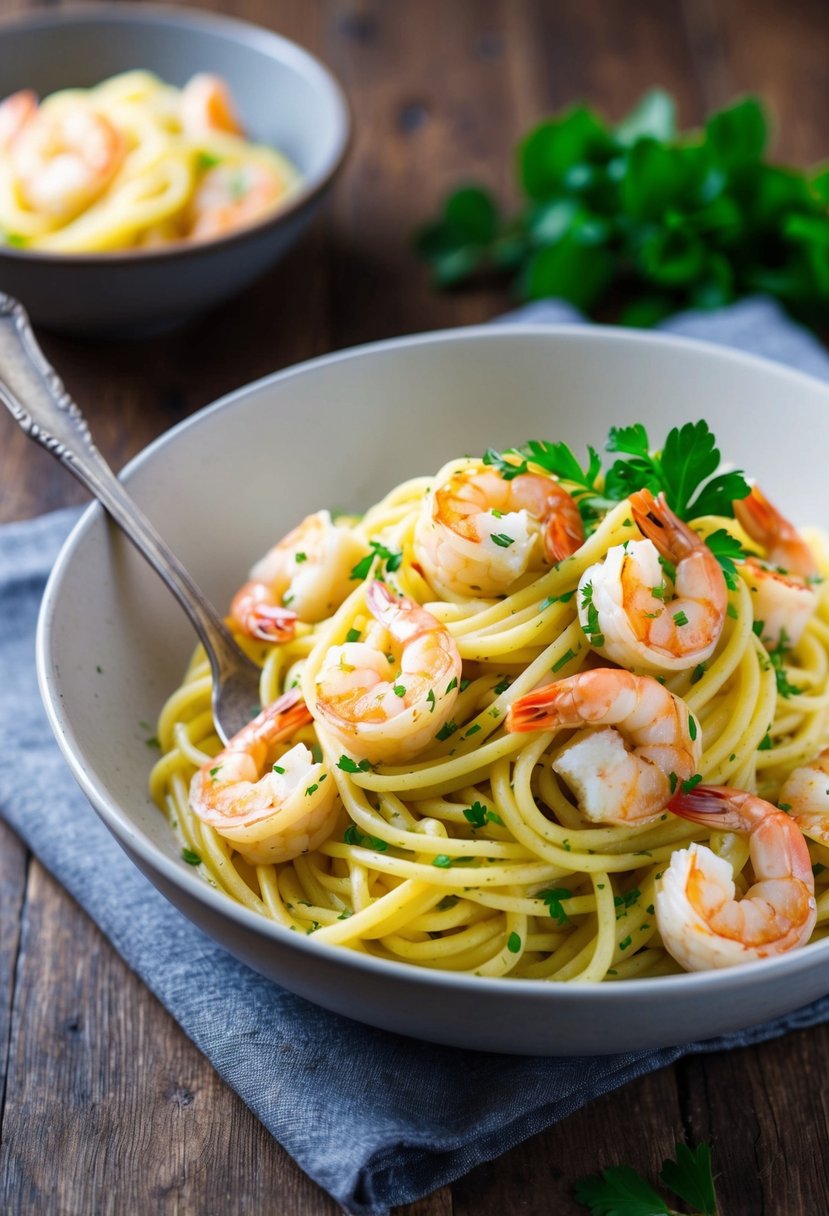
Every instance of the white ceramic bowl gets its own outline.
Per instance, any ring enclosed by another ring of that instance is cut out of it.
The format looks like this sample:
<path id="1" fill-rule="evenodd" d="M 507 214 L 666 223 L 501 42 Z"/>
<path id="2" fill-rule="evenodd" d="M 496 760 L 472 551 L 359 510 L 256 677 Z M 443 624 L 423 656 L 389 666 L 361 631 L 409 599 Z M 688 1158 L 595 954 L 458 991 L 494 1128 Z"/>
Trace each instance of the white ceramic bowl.
<path id="1" fill-rule="evenodd" d="M 546 437 L 566 440 L 580 454 L 588 442 L 600 447 L 611 425 L 642 421 L 659 443 L 673 424 L 706 417 L 725 456 L 751 473 L 801 522 L 829 520 L 829 491 L 823 443 L 829 412 L 829 387 L 768 362 L 688 341 L 616 330 L 509 326 L 458 330 L 382 343 L 317 359 L 239 390 L 170 431 L 132 462 L 125 474 L 131 491 L 216 604 L 225 607 L 251 562 L 304 514 L 325 505 L 360 510 L 406 476 L 434 471 L 450 456 Z M 769 961 L 730 970 L 593 986 L 459 976 L 379 961 L 288 932 L 229 901 L 181 860 L 179 847 L 147 794 L 148 756 L 139 722 L 152 719 L 180 676 L 195 640 L 179 607 L 96 505 L 84 514 L 56 564 L 43 603 L 38 642 L 38 670 L 50 721 L 72 771 L 98 813 L 141 870 L 186 916 L 252 967 L 312 1001 L 368 1023 L 445 1044 L 515 1053 L 568 1054 L 613 1052 L 706 1038 L 782 1014 L 829 991 L 829 940 Z"/>
<path id="2" fill-rule="evenodd" d="M 0 245 L 0 289 L 22 301 L 34 323 L 67 332 L 102 335 L 133 335 L 167 328 L 241 291 L 271 267 L 303 233 L 342 164 L 350 137 L 350 113 L 341 89 L 329 70 L 300 46 L 261 27 L 188 8 L 123 2 L 37 13 L 0 24 L 0 97 L 28 86 L 42 97 L 66 87 L 90 87 L 113 75 L 136 67 L 150 70 L 169 83 L 181 86 L 195 73 L 207 70 L 228 80 L 249 138 L 282 150 L 302 174 L 301 186 L 285 206 L 258 222 L 222 238 L 143 250 L 87 254 L 61 254 Z"/>

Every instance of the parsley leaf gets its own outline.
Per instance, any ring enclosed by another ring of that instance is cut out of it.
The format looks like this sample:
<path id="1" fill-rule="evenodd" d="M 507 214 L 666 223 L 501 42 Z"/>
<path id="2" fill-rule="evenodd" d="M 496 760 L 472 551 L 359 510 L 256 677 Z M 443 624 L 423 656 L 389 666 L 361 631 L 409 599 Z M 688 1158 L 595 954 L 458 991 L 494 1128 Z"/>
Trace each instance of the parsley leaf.
<path id="1" fill-rule="evenodd" d="M 351 569 L 349 580 L 361 580 L 366 578 L 370 572 L 375 559 L 379 558 L 385 565 L 386 570 L 391 574 L 400 568 L 403 556 L 402 551 L 390 550 L 380 542 L 372 539 L 368 542 L 372 550 Z"/>
<path id="2" fill-rule="evenodd" d="M 702 1143 L 693 1148 L 678 1142 L 675 1146 L 676 1160 L 664 1160 L 660 1177 L 664 1184 L 674 1193 L 705 1216 L 717 1216 L 717 1205 L 712 1168 L 711 1148 L 708 1144 Z"/>
<path id="3" fill-rule="evenodd" d="M 593 1216 L 676 1216 L 665 1201 L 635 1169 L 623 1165 L 609 1168 L 577 1182 L 574 1189 L 576 1201 L 589 1208 Z M 676 1160 L 668 1159 L 663 1162 L 660 1179 L 671 1192 L 694 1208 L 696 1216 L 719 1216 L 713 1177 L 710 1147 L 705 1142 L 693 1148 L 677 1142 L 675 1148 Z"/>
<path id="4" fill-rule="evenodd" d="M 573 893 L 570 889 L 561 887 L 543 889 L 536 892 L 535 898 L 542 899 L 548 908 L 549 915 L 561 925 L 568 924 L 568 915 L 562 906 L 562 902 L 573 897 Z"/>
<path id="5" fill-rule="evenodd" d="M 683 520 L 711 514 L 733 517 L 732 501 L 746 496 L 751 490 L 741 471 L 731 471 L 714 475 L 720 464 L 720 453 L 714 436 L 705 420 L 670 429 L 662 452 L 652 452 L 647 431 L 642 424 L 611 428 L 606 447 L 608 451 L 623 454 L 608 470 L 605 482 L 605 493 L 608 498 L 619 500 L 644 487 L 655 494 L 664 491 L 669 506 Z M 735 556 L 726 547 L 725 556 Z"/>
<path id="6" fill-rule="evenodd" d="M 655 1190 L 632 1168 L 624 1166 L 606 1168 L 602 1173 L 580 1180 L 575 1187 L 575 1196 L 578 1202 L 589 1208 L 593 1216 L 670 1216 L 670 1209 Z"/>
<path id="7" fill-rule="evenodd" d="M 737 574 L 735 562 L 746 558 L 746 552 L 737 540 L 726 529 L 718 529 L 706 538 L 706 544 L 717 559 L 722 569 L 726 584 L 729 590 L 737 590 Z"/>

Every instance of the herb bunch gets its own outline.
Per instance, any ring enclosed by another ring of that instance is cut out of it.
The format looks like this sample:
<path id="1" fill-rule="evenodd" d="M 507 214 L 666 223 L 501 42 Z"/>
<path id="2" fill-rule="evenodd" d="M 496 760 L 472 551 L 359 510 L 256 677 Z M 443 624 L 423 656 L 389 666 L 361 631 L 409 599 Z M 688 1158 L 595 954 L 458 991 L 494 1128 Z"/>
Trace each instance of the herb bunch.
<path id="1" fill-rule="evenodd" d="M 662 90 L 652 90 L 617 126 L 609 126 L 594 110 L 580 104 L 533 128 L 517 147 L 517 178 L 523 201 L 517 215 L 504 215 L 490 191 L 476 184 L 458 189 L 445 200 L 441 216 L 416 233 L 415 250 L 430 264 L 436 284 L 445 288 L 484 273 L 509 274 L 521 299 L 560 297 L 591 315 L 610 299 L 623 302 L 618 321 L 647 327 L 678 308 L 714 308 L 756 291 L 770 294 L 805 321 L 817 325 L 829 321 L 829 163 L 807 173 L 765 160 L 770 121 L 759 98 L 747 97 L 711 115 L 702 129 L 681 133 L 677 130 L 674 100 Z"/>
<path id="2" fill-rule="evenodd" d="M 588 532 L 606 510 L 644 487 L 656 494 L 664 492 L 669 506 L 681 519 L 688 520 L 709 514 L 733 518 L 733 500 L 744 498 L 751 488 L 740 470 L 719 471 L 721 458 L 714 434 L 704 420 L 670 429 L 662 450 L 652 450 L 649 434 L 642 423 L 611 428 L 604 448 L 617 457 L 604 471 L 601 455 L 589 446 L 585 468 L 566 443 L 532 440 L 521 447 L 499 452 L 488 448 L 483 462 L 496 468 L 506 480 L 512 479 L 536 465 L 564 481 L 576 500 Z M 742 551 L 736 541 L 723 531 L 708 538 L 726 559 L 740 558 Z"/>

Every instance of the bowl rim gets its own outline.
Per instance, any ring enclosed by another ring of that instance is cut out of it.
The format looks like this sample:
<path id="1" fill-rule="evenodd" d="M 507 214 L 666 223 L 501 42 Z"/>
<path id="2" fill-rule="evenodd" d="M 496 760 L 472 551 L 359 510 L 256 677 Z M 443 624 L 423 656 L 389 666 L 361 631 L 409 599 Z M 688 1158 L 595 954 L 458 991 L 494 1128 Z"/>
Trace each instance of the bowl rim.
<path id="1" fill-rule="evenodd" d="M 323 168 L 310 177 L 301 177 L 296 191 L 284 205 L 271 214 L 226 235 L 192 242 L 178 241 L 167 247 L 89 252 L 60 252 L 22 248 L 0 244 L 0 257 L 19 262 L 111 268 L 136 264 L 153 264 L 197 255 L 251 241 L 314 202 L 324 194 L 342 167 L 353 145 L 354 127 L 352 108 L 338 79 L 322 60 L 296 42 L 265 27 L 233 17 L 196 8 L 153 3 L 132 4 L 103 1 L 70 9 L 42 10 L 0 20 L 0 41 L 6 32 L 30 28 L 93 24 L 97 21 L 116 24 L 165 25 L 202 29 L 219 33 L 238 43 L 261 47 L 263 43 L 277 54 L 272 57 L 301 66 L 304 75 L 328 93 L 337 116 L 336 140 Z"/>
<path id="2" fill-rule="evenodd" d="M 106 514 L 101 504 L 90 502 L 64 541 L 48 579 L 40 606 L 36 636 L 36 666 L 38 683 L 49 724 L 67 764 L 93 808 L 119 842 L 161 878 L 212 913 L 227 918 L 239 928 L 306 956 L 372 976 L 441 991 L 447 989 L 495 1000 L 523 996 L 528 1002 L 549 1001 L 579 1007 L 588 993 L 591 1001 L 616 1002 L 632 1008 L 661 995 L 726 992 L 737 987 L 742 993 L 820 966 L 829 959 L 829 937 L 760 962 L 752 961 L 725 968 L 598 984 L 486 976 L 438 970 L 376 957 L 297 934 L 234 901 L 228 894 L 210 887 L 191 870 L 165 854 L 140 831 L 91 770 L 85 766 L 64 709 L 50 659 L 50 636 L 63 574 L 94 523 Z M 126 481 L 168 443 L 220 411 L 231 408 L 271 386 L 326 366 L 403 349 L 457 342 L 506 341 L 516 337 L 542 340 L 559 337 L 599 343 L 658 345 L 705 358 L 742 365 L 824 394 L 829 408 L 829 385 L 818 377 L 765 357 L 684 335 L 578 323 L 489 322 L 372 341 L 313 357 L 256 379 L 225 394 L 159 435 L 126 464 L 118 475 Z"/>

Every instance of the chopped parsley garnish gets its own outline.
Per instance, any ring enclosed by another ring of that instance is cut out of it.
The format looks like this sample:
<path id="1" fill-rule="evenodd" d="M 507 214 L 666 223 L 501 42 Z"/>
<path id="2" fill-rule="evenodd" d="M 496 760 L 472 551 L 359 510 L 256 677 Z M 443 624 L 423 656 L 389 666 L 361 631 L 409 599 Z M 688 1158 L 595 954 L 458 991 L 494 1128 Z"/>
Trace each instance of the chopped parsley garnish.
<path id="1" fill-rule="evenodd" d="M 446 695 L 458 686 L 458 681 L 456 677 L 453 677 L 447 686 L 446 691 Z"/>
<path id="2" fill-rule="evenodd" d="M 407 691 L 404 685 L 396 684 L 393 687 L 394 694 L 400 698 L 404 697 Z"/>
<path id="3" fill-rule="evenodd" d="M 399 569 L 403 556 L 402 551 L 394 551 L 389 549 L 381 543 L 375 540 L 369 540 L 371 551 L 352 568 L 349 578 L 353 580 L 361 580 L 366 578 L 370 572 L 375 559 L 379 558 L 384 563 L 387 572 L 392 573 Z"/>
<path id="4" fill-rule="evenodd" d="M 688 618 L 684 611 L 681 610 L 673 615 L 673 622 L 679 627 L 685 626 L 689 623 Z"/>
<path id="5" fill-rule="evenodd" d="M 703 663 L 699 663 L 693 670 L 691 676 L 691 685 L 696 684 L 704 676 L 706 669 L 706 665 Z"/>
<path id="6" fill-rule="evenodd" d="M 427 701 L 430 707 L 430 713 L 434 712 L 436 702 L 434 690 L 430 689 L 427 695 Z"/>
<path id="7" fill-rule="evenodd" d="M 307 554 L 299 551 L 295 553 L 294 558 L 295 562 L 298 564 L 304 563 L 307 559 Z"/>
<path id="8" fill-rule="evenodd" d="M 562 902 L 573 897 L 573 893 L 570 889 L 562 887 L 560 888 L 548 888 L 540 890 L 535 894 L 535 898 L 543 900 L 547 907 L 550 917 L 554 919 L 562 926 L 569 923 L 567 914 L 562 906 Z"/>
<path id="9" fill-rule="evenodd" d="M 511 685 L 511 680 L 508 678 L 503 678 L 494 686 L 493 691 L 497 696 L 508 690 Z"/>
<path id="10" fill-rule="evenodd" d="M 622 910 L 616 914 L 618 919 L 622 915 L 633 905 L 637 902 L 640 897 L 641 893 L 637 888 L 632 890 L 614 898 L 614 907 Z"/>
<path id="11" fill-rule="evenodd" d="M 507 943 L 507 948 L 510 953 L 520 953 L 522 944 L 519 934 L 514 931 L 510 933 Z"/>
<path id="12" fill-rule="evenodd" d="M 439 868 L 450 868 L 452 865 L 452 859 L 450 856 L 443 854 L 438 854 L 433 858 L 432 865 Z"/>
<path id="13" fill-rule="evenodd" d="M 440 741 L 444 741 L 451 737 L 458 729 L 458 725 L 453 721 L 447 721 L 436 734 L 436 739 Z"/>
<path id="14" fill-rule="evenodd" d="M 777 689 L 782 698 L 787 699 L 803 690 L 789 681 L 784 669 L 785 658 L 789 652 L 788 638 L 784 630 L 776 647 L 767 651 L 770 663 L 774 671 Z"/>
<path id="15" fill-rule="evenodd" d="M 343 772 L 350 773 L 366 772 L 371 770 L 371 764 L 368 759 L 364 759 L 357 761 L 342 753 L 337 763 L 337 767 Z"/>
<path id="16" fill-rule="evenodd" d="M 498 547 L 506 548 L 515 543 L 515 538 L 511 537 L 504 533 L 498 534 L 491 534 L 491 539 Z"/>
<path id="17" fill-rule="evenodd" d="M 188 865 L 196 866 L 201 864 L 202 860 L 199 854 L 184 846 L 181 853 L 182 858 Z"/>
<path id="18" fill-rule="evenodd" d="M 489 810 L 485 805 L 476 800 L 470 807 L 463 809 L 463 815 L 475 830 L 484 827 L 487 822 L 494 822 L 502 825 L 502 821 L 496 813 Z"/>
<path id="19" fill-rule="evenodd" d="M 314 783 L 305 789 L 305 796 L 309 796 L 315 793 L 319 788 L 319 783 Z"/>
<path id="20" fill-rule="evenodd" d="M 577 656 L 571 647 L 565 654 L 554 663 L 551 669 L 553 673 L 556 673 L 568 663 Z"/>
<path id="21" fill-rule="evenodd" d="M 371 848 L 377 851 L 383 852 L 387 850 L 388 846 L 387 842 L 380 839 L 372 835 L 365 834 L 360 831 L 355 824 L 350 824 L 345 830 L 343 840 L 350 845 Z"/>
<path id="22" fill-rule="evenodd" d="M 698 734 L 698 729 L 696 721 L 693 714 L 689 714 L 688 721 L 688 728 L 691 741 L 695 741 Z"/>
<path id="23" fill-rule="evenodd" d="M 684 794 L 690 793 L 693 789 L 703 781 L 703 775 L 698 773 L 686 780 L 682 781 L 681 786 L 681 792 Z"/>
<path id="24" fill-rule="evenodd" d="M 628 935 L 618 943 L 619 949 L 623 951 L 629 948 L 632 943 L 632 937 Z"/>
<path id="25" fill-rule="evenodd" d="M 584 631 L 591 645 L 598 648 L 604 645 L 604 637 L 599 624 L 598 611 L 593 601 L 593 590 L 592 583 L 587 582 L 582 589 L 582 609 L 586 611 L 587 619 L 583 626 Z"/>
<path id="26" fill-rule="evenodd" d="M 346 635 L 346 642 L 352 643 L 359 641 L 362 635 L 360 630 L 356 628 L 351 628 Z"/>
<path id="27" fill-rule="evenodd" d="M 286 772 L 285 768 L 276 763 L 274 763 L 272 767 L 272 771 L 276 773 L 281 775 Z"/>

